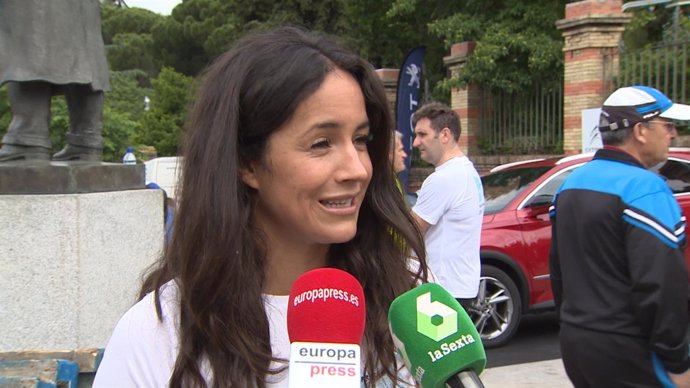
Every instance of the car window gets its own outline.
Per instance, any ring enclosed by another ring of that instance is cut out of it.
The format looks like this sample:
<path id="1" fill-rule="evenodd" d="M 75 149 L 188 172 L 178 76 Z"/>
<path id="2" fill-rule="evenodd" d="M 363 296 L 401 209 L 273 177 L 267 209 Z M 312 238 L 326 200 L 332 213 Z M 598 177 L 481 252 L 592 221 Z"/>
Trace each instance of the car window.
<path id="1" fill-rule="evenodd" d="M 507 204 L 518 196 L 526 187 L 537 179 L 550 169 L 550 167 L 529 167 L 527 168 L 518 168 L 507 170 L 503 170 L 483 176 L 482 181 L 486 203 L 484 214 L 493 214 L 503 209 Z"/>
<path id="2" fill-rule="evenodd" d="M 551 177 L 541 185 L 527 201 L 524 205 L 524 207 L 537 204 L 542 205 L 550 204 L 553 200 L 555 194 L 563 182 L 570 174 L 575 169 L 569 168 L 558 173 Z"/>
<path id="3" fill-rule="evenodd" d="M 651 169 L 664 177 L 674 194 L 685 193 L 690 192 L 690 163 L 675 159 L 669 159 L 665 162 L 656 166 Z"/>

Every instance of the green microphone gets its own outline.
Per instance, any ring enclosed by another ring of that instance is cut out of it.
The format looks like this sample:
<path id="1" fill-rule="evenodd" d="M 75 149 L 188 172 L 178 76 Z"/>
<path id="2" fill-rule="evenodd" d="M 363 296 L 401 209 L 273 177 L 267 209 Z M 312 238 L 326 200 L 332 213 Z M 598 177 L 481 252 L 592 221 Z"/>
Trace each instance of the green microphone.
<path id="1" fill-rule="evenodd" d="M 424 388 L 459 388 L 484 387 L 478 376 L 486 367 L 486 354 L 479 335 L 472 321 L 457 300 L 438 284 L 425 283 L 399 296 L 393 301 L 389 310 L 389 323 L 396 349 L 417 382 Z"/>

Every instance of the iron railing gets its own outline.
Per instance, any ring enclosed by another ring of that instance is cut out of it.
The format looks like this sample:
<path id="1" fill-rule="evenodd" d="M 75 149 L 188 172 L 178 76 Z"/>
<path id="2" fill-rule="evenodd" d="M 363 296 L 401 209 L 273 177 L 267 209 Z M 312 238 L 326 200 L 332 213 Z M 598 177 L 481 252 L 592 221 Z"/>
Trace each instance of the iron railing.
<path id="1" fill-rule="evenodd" d="M 616 88 L 631 85 L 645 85 L 654 87 L 669 96 L 673 101 L 687 103 L 690 96 L 690 89 L 688 83 L 688 62 L 690 58 L 689 42 L 666 42 L 644 49 L 632 51 L 621 50 L 618 76 L 613 78 L 613 84 Z"/>
<path id="2" fill-rule="evenodd" d="M 547 88 L 539 88 L 523 93 L 492 93 L 485 90 L 482 97 L 482 109 L 480 129 L 477 138 L 478 146 L 482 154 L 488 155 L 509 154 L 513 155 L 538 153 L 549 154 L 562 152 L 563 136 L 563 91 L 562 86 Z"/>

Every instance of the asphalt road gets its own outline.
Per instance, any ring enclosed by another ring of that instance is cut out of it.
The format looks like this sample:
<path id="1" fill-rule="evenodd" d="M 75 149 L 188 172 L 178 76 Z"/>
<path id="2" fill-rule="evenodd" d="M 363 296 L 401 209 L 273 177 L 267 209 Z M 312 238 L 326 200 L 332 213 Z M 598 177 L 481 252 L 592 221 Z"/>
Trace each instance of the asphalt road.
<path id="1" fill-rule="evenodd" d="M 555 312 L 543 312 L 545 313 L 529 314 L 524 316 L 516 334 L 506 345 L 498 348 L 486 349 L 487 359 L 487 368 L 541 361 L 557 359 L 561 358 L 558 336 L 559 327 Z"/>

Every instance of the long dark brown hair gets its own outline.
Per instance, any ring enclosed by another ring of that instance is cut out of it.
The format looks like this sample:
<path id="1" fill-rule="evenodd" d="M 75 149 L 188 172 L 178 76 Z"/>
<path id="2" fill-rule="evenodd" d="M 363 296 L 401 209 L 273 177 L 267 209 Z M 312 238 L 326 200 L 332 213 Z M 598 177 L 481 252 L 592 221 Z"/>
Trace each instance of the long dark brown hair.
<path id="1" fill-rule="evenodd" d="M 206 359 L 212 371 L 212 387 L 266 387 L 266 376 L 277 372 L 270 368 L 272 357 L 268 323 L 262 299 L 265 278 L 266 250 L 252 225 L 251 189 L 241 181 L 239 169 L 263 158 L 269 136 L 291 117 L 300 103 L 317 90 L 329 72 L 340 69 L 352 75 L 361 86 L 373 139 L 367 147 L 374 171 L 360 213 L 356 235 L 351 241 L 330 246 L 328 266 L 344 269 L 354 275 L 363 285 L 366 301 L 365 354 L 366 360 L 365 373 L 372 383 L 385 375 L 396 381 L 394 348 L 387 321 L 387 311 L 393 299 L 427 277 L 423 241 L 396 186 L 388 155 L 391 132 L 390 112 L 382 85 L 371 65 L 352 52 L 324 37 L 295 27 L 283 27 L 246 37 L 212 63 L 206 71 L 186 125 L 187 130 L 183 148 L 183 172 L 174 232 L 165 252 L 144 281 L 140 297 L 154 290 L 159 318 L 161 314 L 159 287 L 174 278 L 179 288 L 180 308 L 179 350 L 170 383 L 171 387 L 207 386 L 200 370 L 201 361 Z M 413 250 L 420 262 L 419 270 L 409 270 L 409 254 L 403 247 Z"/>

